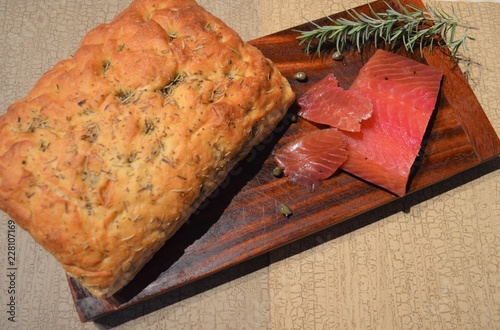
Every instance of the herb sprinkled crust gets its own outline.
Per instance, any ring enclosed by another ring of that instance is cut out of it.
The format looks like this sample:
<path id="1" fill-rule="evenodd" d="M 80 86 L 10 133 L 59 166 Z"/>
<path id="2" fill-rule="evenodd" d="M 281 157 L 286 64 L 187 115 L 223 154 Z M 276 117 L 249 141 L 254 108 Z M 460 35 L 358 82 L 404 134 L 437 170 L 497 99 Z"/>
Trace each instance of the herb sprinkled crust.
<path id="1" fill-rule="evenodd" d="M 273 65 L 254 47 L 243 42 L 235 32 L 191 0 L 136 0 L 110 23 L 101 25 L 89 32 L 72 58 L 60 62 L 40 79 L 25 98 L 14 103 L 0 119 L 0 208 L 4 210 L 39 243 L 57 258 L 67 272 L 97 297 L 109 296 L 125 285 L 216 187 L 235 163 L 276 126 L 294 99 L 290 86 Z"/>

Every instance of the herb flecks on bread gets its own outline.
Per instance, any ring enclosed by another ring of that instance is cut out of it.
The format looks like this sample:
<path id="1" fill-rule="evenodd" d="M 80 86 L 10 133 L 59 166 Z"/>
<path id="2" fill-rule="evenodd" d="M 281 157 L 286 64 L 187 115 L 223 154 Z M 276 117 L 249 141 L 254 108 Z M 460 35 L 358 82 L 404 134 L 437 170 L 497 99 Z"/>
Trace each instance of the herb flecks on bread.
<path id="1" fill-rule="evenodd" d="M 236 33 L 193 1 L 187 0 L 136 0 L 110 23 L 101 25 L 88 33 L 72 58 L 60 62 L 42 76 L 25 98 L 14 103 L 0 119 L 0 206 L 43 247 L 54 255 L 68 273 L 99 298 L 109 296 L 127 284 L 169 237 L 174 234 L 196 208 L 217 186 L 235 163 L 276 126 L 294 99 L 288 82 L 259 50 L 243 41 Z"/>

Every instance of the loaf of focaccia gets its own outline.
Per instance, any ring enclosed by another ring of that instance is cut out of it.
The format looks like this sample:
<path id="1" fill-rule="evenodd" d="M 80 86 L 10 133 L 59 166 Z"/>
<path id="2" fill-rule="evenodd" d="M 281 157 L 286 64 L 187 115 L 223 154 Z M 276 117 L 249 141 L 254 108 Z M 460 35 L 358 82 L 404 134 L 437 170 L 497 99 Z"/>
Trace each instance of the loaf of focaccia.
<path id="1" fill-rule="evenodd" d="M 101 25 L 89 32 L 72 58 L 60 62 L 42 76 L 25 98 L 14 102 L 0 118 L 0 207 L 61 263 L 67 273 L 99 298 L 111 295 L 128 283 L 151 257 L 217 186 L 235 163 L 246 155 L 251 147 L 267 136 L 282 118 L 295 97 L 287 81 L 260 51 L 245 42 L 231 29 L 192 0 L 136 0 L 110 23 Z"/>

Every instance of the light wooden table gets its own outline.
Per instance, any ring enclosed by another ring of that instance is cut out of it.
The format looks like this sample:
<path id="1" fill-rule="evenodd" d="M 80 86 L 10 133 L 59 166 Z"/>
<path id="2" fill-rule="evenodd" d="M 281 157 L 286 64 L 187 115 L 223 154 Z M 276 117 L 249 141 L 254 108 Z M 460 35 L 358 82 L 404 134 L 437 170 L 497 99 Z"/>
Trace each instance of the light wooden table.
<path id="1" fill-rule="evenodd" d="M 174 291 L 155 303 L 132 309 L 118 317 L 111 316 L 94 323 L 81 324 L 75 311 L 64 273 L 51 256 L 34 243 L 28 235 L 17 227 L 14 232 L 16 253 L 14 282 L 9 278 L 8 249 L 8 215 L 0 214 L 0 329 L 90 329 L 116 327 L 122 329 L 494 329 L 500 327 L 500 200 L 499 160 L 497 160 L 457 176 L 437 186 L 399 201 L 366 216 L 349 221 L 284 247 L 224 272 Z M 58 61 L 71 55 L 86 32 L 98 24 L 110 20 L 131 2 L 114 0 L 35 0 L 0 0 L 0 113 L 16 99 L 24 96 L 42 74 Z M 311 1 L 245 0 L 202 0 L 201 4 L 249 40 L 332 13 L 361 4 L 366 1 L 315 0 Z M 471 74 L 471 85 L 496 131 L 500 134 L 500 64 L 498 60 L 500 3 L 467 3 L 462 1 L 453 5 L 457 14 L 479 28 L 467 54 L 474 61 L 461 66 Z M 15 287 L 15 323 L 9 321 L 9 287 Z M 449 9 L 452 4 L 447 1 L 443 6 Z"/>

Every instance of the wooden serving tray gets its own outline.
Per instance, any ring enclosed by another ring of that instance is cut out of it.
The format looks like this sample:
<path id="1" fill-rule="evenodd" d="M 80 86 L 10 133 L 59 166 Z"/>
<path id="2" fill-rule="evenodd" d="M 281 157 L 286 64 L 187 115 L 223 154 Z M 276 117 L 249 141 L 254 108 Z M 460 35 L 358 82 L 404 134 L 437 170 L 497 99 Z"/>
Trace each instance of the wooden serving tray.
<path id="1" fill-rule="evenodd" d="M 276 165 L 272 154 L 273 150 L 292 140 L 299 133 L 317 128 L 303 120 L 292 124 L 291 115 L 298 110 L 295 104 L 287 116 L 264 142 L 254 148 L 247 158 L 238 164 L 220 187 L 195 213 L 173 238 L 169 240 L 128 286 L 112 297 L 104 300 L 95 298 L 73 280 L 68 278 L 75 305 L 81 321 L 94 320 L 110 313 L 137 304 L 237 264 L 351 218 L 369 212 L 398 198 L 394 195 L 343 172 L 325 181 L 313 191 L 290 184 L 286 178 L 276 179 L 270 174 Z M 449 178 L 458 173 L 474 167 L 500 155 L 500 141 L 459 68 L 443 51 L 435 49 L 431 54 L 425 53 L 425 61 L 419 54 L 407 55 L 444 71 L 444 77 L 436 111 L 424 141 L 424 154 L 417 159 L 418 166 L 410 182 L 408 194 Z M 344 61 L 333 61 L 327 50 L 321 57 L 305 55 L 303 47 L 298 46 L 296 29 L 310 29 L 309 23 L 250 41 L 271 59 L 290 82 L 298 97 L 328 73 L 333 72 L 342 87 L 348 88 L 363 65 L 375 51 L 368 47 L 360 53 L 353 49 L 345 52 Z M 279 203 L 286 203 L 294 212 L 288 219 L 278 212 Z M 298 70 L 308 73 L 309 81 L 301 83 L 293 80 L 293 74 Z M 384 1 L 376 1 L 370 4 L 375 11 L 384 11 Z M 400 1 L 404 4 L 413 4 L 423 8 L 421 1 Z M 368 13 L 369 7 L 365 5 L 355 9 Z M 317 24 L 328 24 L 327 18 L 316 20 Z M 331 16 L 337 18 L 347 14 L 340 13 Z M 393 1 L 388 1 L 393 7 L 398 5 Z"/>

